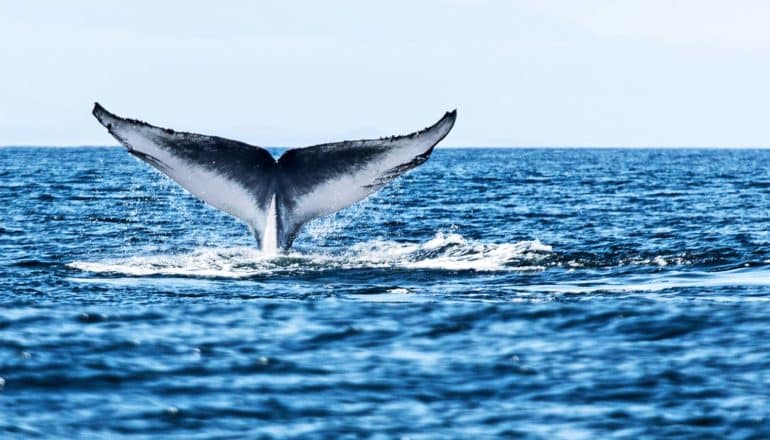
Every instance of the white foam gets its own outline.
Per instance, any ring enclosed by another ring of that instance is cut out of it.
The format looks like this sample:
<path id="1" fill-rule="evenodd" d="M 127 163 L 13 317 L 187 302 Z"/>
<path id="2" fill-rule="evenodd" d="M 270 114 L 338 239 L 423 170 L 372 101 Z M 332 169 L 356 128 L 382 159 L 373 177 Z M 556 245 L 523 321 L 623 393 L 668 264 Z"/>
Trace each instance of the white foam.
<path id="1" fill-rule="evenodd" d="M 216 247 L 202 247 L 189 252 L 174 254 L 148 255 L 97 261 L 74 261 L 67 266 L 86 272 L 120 274 L 130 276 L 148 276 L 161 275 L 174 276 L 240 278 L 263 275 L 333 269 L 384 268 L 489 271 L 515 271 L 544 269 L 538 263 L 551 252 L 551 247 L 537 240 L 498 244 L 468 240 L 459 234 L 439 232 L 431 239 L 423 243 L 415 243 L 375 240 L 357 244 L 345 249 L 320 253 L 301 253 L 297 251 L 275 255 L 247 247 L 220 248 Z"/>
<path id="2" fill-rule="evenodd" d="M 502 272 L 543 270 L 549 264 L 547 259 L 553 255 L 551 247 L 537 240 L 508 243 L 491 243 L 468 239 L 459 234 L 439 232 L 431 239 L 421 243 L 374 240 L 355 244 L 347 248 L 305 252 L 293 251 L 286 254 L 270 255 L 251 247 L 201 247 L 188 252 L 169 254 L 140 255 L 127 258 L 72 262 L 67 266 L 93 274 L 105 274 L 129 277 L 164 276 L 190 278 L 237 278 L 262 277 L 342 269 L 391 268 L 406 270 L 424 270 Z M 694 287 L 705 288 L 731 286 L 770 286 L 770 267 L 744 268 L 718 272 L 676 271 L 598 278 L 547 284 L 534 284 L 510 286 L 512 292 L 549 295 L 609 293 L 651 292 Z M 402 287 L 384 290 L 381 300 L 392 301 L 419 301 L 420 296 Z M 631 262 L 631 264 L 668 265 L 679 257 L 657 257 L 648 260 Z M 108 279 L 112 282 L 137 282 L 130 278 L 99 278 L 90 276 L 79 278 L 85 282 Z M 736 296 L 722 300 L 769 300 Z M 574 270 L 577 262 L 565 262 L 566 269 Z M 194 280 L 180 279 L 180 283 Z M 658 299 L 665 300 L 666 296 L 662 295 Z"/>
<path id="3" fill-rule="evenodd" d="M 168 275 L 176 276 L 227 277 L 239 278 L 264 273 L 260 268 L 268 261 L 269 257 L 256 249 L 245 247 L 236 247 L 232 248 L 200 248 L 188 253 L 165 255 L 136 256 L 127 258 L 91 262 L 85 261 L 78 261 L 68 264 L 72 268 L 95 273 L 111 273 L 135 276 Z"/>
<path id="4" fill-rule="evenodd" d="M 380 266 L 391 266 L 419 269 L 468 270 L 483 271 L 531 270 L 540 270 L 544 268 L 536 264 L 552 251 L 551 247 L 543 244 L 538 240 L 513 243 L 493 244 L 467 240 L 460 234 L 438 232 L 434 238 L 422 244 L 408 243 L 397 243 L 386 241 L 371 241 L 352 246 L 349 252 L 355 259 Z"/>

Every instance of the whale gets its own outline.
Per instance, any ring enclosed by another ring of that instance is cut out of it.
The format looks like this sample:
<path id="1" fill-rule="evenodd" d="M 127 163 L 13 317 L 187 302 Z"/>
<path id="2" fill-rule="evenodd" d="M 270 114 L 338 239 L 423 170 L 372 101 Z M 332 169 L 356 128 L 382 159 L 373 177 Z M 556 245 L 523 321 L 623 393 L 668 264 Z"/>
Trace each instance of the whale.
<path id="1" fill-rule="evenodd" d="M 96 102 L 91 113 L 129 153 L 167 176 L 200 200 L 238 219 L 247 225 L 263 253 L 273 253 L 289 250 L 304 224 L 312 219 L 331 214 L 365 199 L 395 179 L 426 162 L 437 144 L 446 137 L 455 124 L 457 110 L 448 111 L 433 125 L 410 134 L 372 139 L 350 140 L 289 149 L 276 159 L 265 148 L 221 137 L 178 131 L 149 124 L 140 120 L 121 117 L 110 112 Z"/>

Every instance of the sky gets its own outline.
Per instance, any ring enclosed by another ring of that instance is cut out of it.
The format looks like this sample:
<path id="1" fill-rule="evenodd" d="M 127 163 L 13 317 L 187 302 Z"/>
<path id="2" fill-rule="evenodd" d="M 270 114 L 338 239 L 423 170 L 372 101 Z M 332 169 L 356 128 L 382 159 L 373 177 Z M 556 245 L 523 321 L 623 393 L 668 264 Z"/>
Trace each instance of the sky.
<path id="1" fill-rule="evenodd" d="M 770 1 L 641 1 L 557 0 L 219 1 L 0 1 L 0 145 L 113 145 L 117 144 L 89 113 L 95 100 L 115 113 L 175 129 L 217 135 L 263 146 L 303 146 L 326 142 L 408 133 L 433 123 L 448 110 L 458 108 L 457 124 L 442 146 L 709 146 L 762 147 L 770 145 Z"/>

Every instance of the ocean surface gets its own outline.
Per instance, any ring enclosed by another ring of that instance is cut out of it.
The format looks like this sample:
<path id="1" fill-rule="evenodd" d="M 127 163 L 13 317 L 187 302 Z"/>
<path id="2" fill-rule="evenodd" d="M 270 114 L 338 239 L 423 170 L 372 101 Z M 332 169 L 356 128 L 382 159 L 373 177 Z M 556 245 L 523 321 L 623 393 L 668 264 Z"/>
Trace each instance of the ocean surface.
<path id="1" fill-rule="evenodd" d="M 197 200 L 120 148 L 1 148 L 0 161 L 0 438 L 336 438 L 661 438 L 770 438 L 770 151 L 674 149 L 438 149 L 427 163 L 358 205 L 307 225 L 288 255 L 262 257 L 245 226 Z"/>

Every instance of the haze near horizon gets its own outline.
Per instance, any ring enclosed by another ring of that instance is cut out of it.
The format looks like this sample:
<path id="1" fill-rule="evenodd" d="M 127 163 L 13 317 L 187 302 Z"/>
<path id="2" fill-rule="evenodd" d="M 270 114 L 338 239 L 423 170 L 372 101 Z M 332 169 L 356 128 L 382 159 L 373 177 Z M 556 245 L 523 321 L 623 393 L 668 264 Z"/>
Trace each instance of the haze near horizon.
<path id="1" fill-rule="evenodd" d="M 117 114 L 176 129 L 218 135 L 264 146 L 302 146 L 345 139 L 376 137 L 409 132 L 433 123 L 447 110 L 458 108 L 458 121 L 445 146 L 770 146 L 770 125 L 766 123 L 770 98 L 770 31 L 766 27 L 770 5 L 757 1 L 639 1 L 615 2 L 437 0 L 422 2 L 293 1 L 267 4 L 233 0 L 212 8 L 207 2 L 138 2 L 109 4 L 93 1 L 30 3 L 0 1 L 0 55 L 5 62 L 0 83 L 0 145 L 112 145 L 116 144 L 89 113 L 95 100 Z"/>

